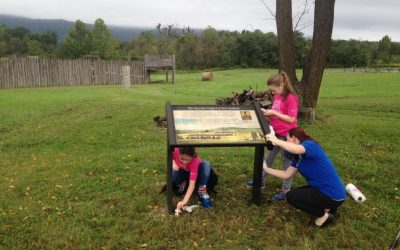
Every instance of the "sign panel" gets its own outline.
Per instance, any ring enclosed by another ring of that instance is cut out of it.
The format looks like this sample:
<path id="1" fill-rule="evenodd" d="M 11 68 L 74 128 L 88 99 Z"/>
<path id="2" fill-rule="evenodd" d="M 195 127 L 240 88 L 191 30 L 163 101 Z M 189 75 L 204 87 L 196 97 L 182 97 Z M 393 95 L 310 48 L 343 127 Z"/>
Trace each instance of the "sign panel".
<path id="1" fill-rule="evenodd" d="M 172 117 L 174 128 L 174 135 L 175 143 L 181 145 L 187 144 L 196 145 L 210 144 L 214 145 L 223 144 L 247 144 L 251 145 L 256 144 L 266 144 L 264 136 L 265 132 L 265 126 L 260 120 L 260 112 L 253 106 L 218 106 L 206 105 L 198 106 L 172 106 Z M 261 118 L 265 122 L 261 114 Z"/>

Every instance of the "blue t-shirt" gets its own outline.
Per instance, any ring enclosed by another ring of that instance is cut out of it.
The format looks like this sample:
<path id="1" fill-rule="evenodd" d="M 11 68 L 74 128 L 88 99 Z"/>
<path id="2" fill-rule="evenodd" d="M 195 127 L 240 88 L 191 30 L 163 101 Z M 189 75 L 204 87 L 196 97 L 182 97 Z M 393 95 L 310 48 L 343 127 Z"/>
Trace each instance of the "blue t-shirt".
<path id="1" fill-rule="evenodd" d="M 292 166 L 296 167 L 300 173 L 304 176 L 307 181 L 309 186 L 317 189 L 328 196 L 332 199 L 337 200 L 344 200 L 346 196 L 345 188 L 333 165 L 331 161 L 319 144 L 312 140 L 302 141 L 301 145 L 305 146 L 306 153 L 300 156 L 298 160 L 293 162 Z"/>

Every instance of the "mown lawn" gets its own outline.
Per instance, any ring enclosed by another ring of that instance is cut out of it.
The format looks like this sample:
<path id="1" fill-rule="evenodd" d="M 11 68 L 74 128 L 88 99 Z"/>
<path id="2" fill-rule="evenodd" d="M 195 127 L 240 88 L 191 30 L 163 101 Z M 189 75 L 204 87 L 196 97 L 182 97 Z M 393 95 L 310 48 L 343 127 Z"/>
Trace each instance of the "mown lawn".
<path id="1" fill-rule="evenodd" d="M 302 126 L 321 143 L 332 159 L 345 183 L 353 182 L 366 195 L 367 201 L 360 205 L 349 197 L 340 210 L 334 224 L 322 230 L 313 226 L 311 218 L 289 206 L 284 202 L 270 203 L 269 198 L 281 185 L 281 180 L 269 178 L 267 187 L 262 193 L 263 203 L 260 207 L 246 205 L 252 193 L 242 184 L 252 177 L 254 148 L 199 148 L 200 156 L 211 161 L 220 178 L 217 195 L 212 197 L 213 207 L 209 210 L 199 209 L 178 218 L 165 213 L 166 197 L 158 192 L 166 180 L 166 130 L 155 127 L 152 117 L 164 114 L 167 100 L 174 104 L 214 104 L 217 97 L 226 97 L 249 87 L 264 89 L 266 77 L 276 71 L 250 69 L 219 71 L 215 72 L 213 82 L 200 82 L 200 73 L 178 73 L 176 85 L 166 83 L 134 86 L 129 90 L 113 86 L 0 90 L 0 249 L 188 249 L 193 248 L 208 249 L 341 249 L 388 249 L 400 226 L 400 170 L 399 166 L 400 106 L 400 73 L 345 73 L 339 70 L 326 70 L 320 93 L 317 120 L 312 124 L 302 122 Z M 304 180 L 299 174 L 294 181 L 294 187 L 304 184 Z M 195 197 L 191 202 L 198 203 Z"/>

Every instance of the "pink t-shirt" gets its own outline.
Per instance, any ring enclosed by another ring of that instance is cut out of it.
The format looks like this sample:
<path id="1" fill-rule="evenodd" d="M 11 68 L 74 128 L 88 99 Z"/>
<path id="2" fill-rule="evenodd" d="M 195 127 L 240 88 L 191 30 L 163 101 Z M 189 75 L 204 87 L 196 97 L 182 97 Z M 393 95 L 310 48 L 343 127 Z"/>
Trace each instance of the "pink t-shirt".
<path id="1" fill-rule="evenodd" d="M 272 107 L 272 110 L 274 110 L 282 114 L 284 114 L 290 116 L 295 117 L 295 122 L 293 123 L 289 123 L 278 118 L 278 117 L 274 116 L 270 116 L 270 124 L 273 128 L 276 134 L 286 137 L 287 134 L 289 130 L 293 128 L 299 126 L 297 125 L 298 103 L 298 97 L 292 94 L 289 94 L 284 102 L 283 97 L 285 96 L 281 95 L 275 95 Z"/>
<path id="2" fill-rule="evenodd" d="M 179 167 L 180 168 L 190 173 L 189 181 L 195 181 L 197 180 L 199 165 L 201 164 L 201 160 L 200 157 L 196 156 L 191 159 L 191 161 L 186 164 L 183 164 L 180 157 L 180 152 L 179 148 L 175 148 L 173 154 L 173 159 Z"/>

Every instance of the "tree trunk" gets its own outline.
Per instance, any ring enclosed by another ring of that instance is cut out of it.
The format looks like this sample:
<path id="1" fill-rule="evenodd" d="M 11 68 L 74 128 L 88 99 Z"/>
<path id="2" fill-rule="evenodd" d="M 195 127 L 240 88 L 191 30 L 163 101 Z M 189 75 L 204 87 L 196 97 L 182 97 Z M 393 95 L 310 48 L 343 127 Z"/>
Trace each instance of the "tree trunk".
<path id="1" fill-rule="evenodd" d="M 315 3 L 314 26 L 312 45 L 308 56 L 303 67 L 303 76 L 301 80 L 297 85 L 297 89 L 301 97 L 301 107 L 309 110 L 313 109 L 314 114 L 316 106 L 324 70 L 327 60 L 329 50 L 331 43 L 331 39 L 334 17 L 334 8 L 335 0 L 316 0 Z"/>
<path id="2" fill-rule="evenodd" d="M 285 71 L 288 75 L 291 81 L 295 84 L 298 80 L 295 71 L 295 55 L 294 36 L 293 32 L 292 11 L 292 5 L 291 0 L 276 0 L 276 14 L 277 34 L 278 38 L 279 58 L 279 69 Z"/>
<path id="3" fill-rule="evenodd" d="M 284 70 L 288 75 L 298 92 L 300 101 L 300 107 L 299 116 L 312 121 L 315 117 L 315 110 L 324 70 L 331 42 L 331 38 L 333 26 L 334 14 L 334 8 L 335 0 L 315 0 L 314 25 L 312 45 L 310 51 L 303 67 L 303 75 L 301 81 L 298 81 L 295 71 L 295 55 L 294 40 L 292 18 L 292 4 L 291 0 L 276 0 L 276 18 L 279 50 L 280 70 Z"/>

